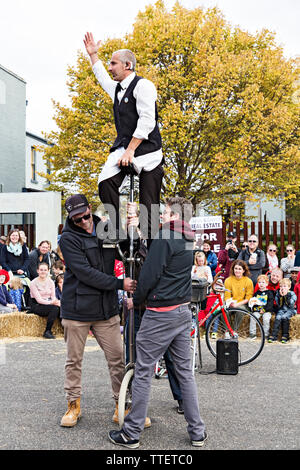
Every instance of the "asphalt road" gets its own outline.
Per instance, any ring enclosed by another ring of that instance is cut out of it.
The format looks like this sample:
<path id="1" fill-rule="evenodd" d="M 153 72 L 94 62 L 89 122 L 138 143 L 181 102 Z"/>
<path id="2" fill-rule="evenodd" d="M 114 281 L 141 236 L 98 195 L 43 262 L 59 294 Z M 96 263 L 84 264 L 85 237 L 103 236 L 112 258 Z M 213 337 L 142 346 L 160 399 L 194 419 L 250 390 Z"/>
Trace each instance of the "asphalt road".
<path id="1" fill-rule="evenodd" d="M 93 338 L 89 338 L 86 347 L 83 366 L 82 418 L 75 428 L 60 428 L 60 420 L 67 408 L 63 388 L 65 352 L 64 339 L 0 343 L 1 406 L 0 411 L 0 450 L 107 450 L 106 455 L 116 456 L 115 451 L 124 450 L 113 445 L 107 438 L 108 430 L 118 428 L 111 420 L 114 409 L 108 373 L 103 353 Z M 300 448 L 299 427 L 300 341 L 283 345 L 279 343 L 267 344 L 259 358 L 253 363 L 240 368 L 238 375 L 204 374 L 215 369 L 215 360 L 207 350 L 203 342 L 203 374 L 196 373 L 201 413 L 207 427 L 208 437 L 204 447 L 196 452 L 210 450 L 295 450 Z M 166 451 L 190 453 L 191 449 L 184 417 L 176 413 L 176 405 L 171 394 L 168 381 L 165 377 L 156 381 L 153 377 L 149 413 L 153 426 L 142 433 L 140 450 Z"/>

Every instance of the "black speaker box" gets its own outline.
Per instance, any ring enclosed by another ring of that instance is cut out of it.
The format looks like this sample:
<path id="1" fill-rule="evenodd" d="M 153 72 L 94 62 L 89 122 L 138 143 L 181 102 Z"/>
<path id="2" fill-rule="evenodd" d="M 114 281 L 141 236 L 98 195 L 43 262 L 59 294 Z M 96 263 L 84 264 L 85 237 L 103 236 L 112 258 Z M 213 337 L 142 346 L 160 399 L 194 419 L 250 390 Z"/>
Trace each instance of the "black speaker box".
<path id="1" fill-rule="evenodd" d="M 221 339 L 217 340 L 217 352 L 216 365 L 217 373 L 219 374 L 232 375 L 236 375 L 238 372 L 238 340 L 233 338 L 234 339 Z"/>

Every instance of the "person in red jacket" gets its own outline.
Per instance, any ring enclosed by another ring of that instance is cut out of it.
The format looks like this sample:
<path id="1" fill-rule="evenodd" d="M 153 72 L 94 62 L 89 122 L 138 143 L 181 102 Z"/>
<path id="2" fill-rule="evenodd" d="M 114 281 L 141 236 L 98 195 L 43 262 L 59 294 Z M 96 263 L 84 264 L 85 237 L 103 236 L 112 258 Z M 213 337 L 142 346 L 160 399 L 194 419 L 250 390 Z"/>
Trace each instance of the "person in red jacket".
<path id="1" fill-rule="evenodd" d="M 280 281 L 283 277 L 283 273 L 281 269 L 280 268 L 277 268 L 273 269 L 270 275 L 270 278 L 268 286 L 268 290 L 276 291 L 279 290 L 279 283 Z M 256 284 L 254 290 L 254 294 L 258 289 L 258 284 Z"/>
<path id="2" fill-rule="evenodd" d="M 300 314 L 300 273 L 299 271 L 297 278 L 296 285 L 295 283 L 294 291 L 297 297 L 296 306 L 297 310 L 297 314 Z"/>

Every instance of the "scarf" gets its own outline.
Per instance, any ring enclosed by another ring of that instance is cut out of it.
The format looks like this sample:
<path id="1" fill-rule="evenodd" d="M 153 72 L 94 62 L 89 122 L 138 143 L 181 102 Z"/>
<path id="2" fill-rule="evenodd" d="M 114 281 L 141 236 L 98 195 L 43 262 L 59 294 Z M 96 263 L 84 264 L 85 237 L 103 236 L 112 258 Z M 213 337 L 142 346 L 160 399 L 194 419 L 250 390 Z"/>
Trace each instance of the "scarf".
<path id="1" fill-rule="evenodd" d="M 267 253 L 267 257 L 269 265 L 269 270 L 271 270 L 277 267 L 278 267 L 278 257 L 276 255 L 272 257 Z"/>
<path id="2" fill-rule="evenodd" d="M 172 231 L 180 233 L 184 236 L 185 239 L 192 241 L 194 240 L 194 233 L 189 223 L 186 222 L 180 219 L 176 220 L 174 220 L 162 225 L 162 228 L 166 228 Z"/>
<path id="3" fill-rule="evenodd" d="M 7 247 L 7 250 L 15 256 L 20 256 L 22 253 L 22 247 L 21 243 L 19 243 L 13 244 L 11 241 Z"/>

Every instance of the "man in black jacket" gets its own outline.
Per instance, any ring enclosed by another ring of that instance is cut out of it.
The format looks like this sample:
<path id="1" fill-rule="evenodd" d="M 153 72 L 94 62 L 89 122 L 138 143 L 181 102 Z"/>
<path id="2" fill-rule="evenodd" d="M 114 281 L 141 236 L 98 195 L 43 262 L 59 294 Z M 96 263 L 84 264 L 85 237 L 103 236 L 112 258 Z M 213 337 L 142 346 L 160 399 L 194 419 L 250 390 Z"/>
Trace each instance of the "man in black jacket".
<path id="1" fill-rule="evenodd" d="M 194 235 L 188 222 L 192 215 L 192 205 L 183 198 L 172 198 L 167 201 L 166 208 L 163 214 L 163 225 L 156 238 L 152 241 L 150 249 L 140 274 L 136 291 L 128 303 L 128 307 L 137 306 L 145 302 L 147 305 L 136 340 L 136 361 L 135 372 L 132 387 L 132 404 L 130 413 L 126 417 L 121 431 L 109 431 L 109 439 L 115 444 L 130 448 L 139 448 L 139 436 L 144 427 L 145 419 L 147 412 L 151 381 L 155 364 L 168 348 L 172 356 L 183 399 L 184 415 L 188 424 L 187 429 L 193 446 L 198 447 L 202 446 L 207 437 L 204 424 L 200 416 L 196 386 L 191 367 L 190 352 L 190 332 L 192 316 L 189 306 L 191 299 L 191 272 L 193 261 L 193 241 Z"/>
<path id="2" fill-rule="evenodd" d="M 117 289 L 133 292 L 135 282 L 128 278 L 120 280 L 113 276 L 114 265 L 116 254 L 115 248 L 105 248 L 102 240 L 96 235 L 104 232 L 104 223 L 97 217 L 92 215 L 91 208 L 85 196 L 78 194 L 67 198 L 66 205 L 68 216 L 60 240 L 60 246 L 66 265 L 61 303 L 61 315 L 67 349 L 67 355 L 65 367 L 65 390 L 68 403 L 68 409 L 61 421 L 61 426 L 72 427 L 76 424 L 81 415 L 80 405 L 81 385 L 81 367 L 86 339 L 90 329 L 104 353 L 108 364 L 114 398 L 117 403 L 120 386 L 124 373 L 123 349 L 120 331 L 120 319 L 118 312 Z"/>

